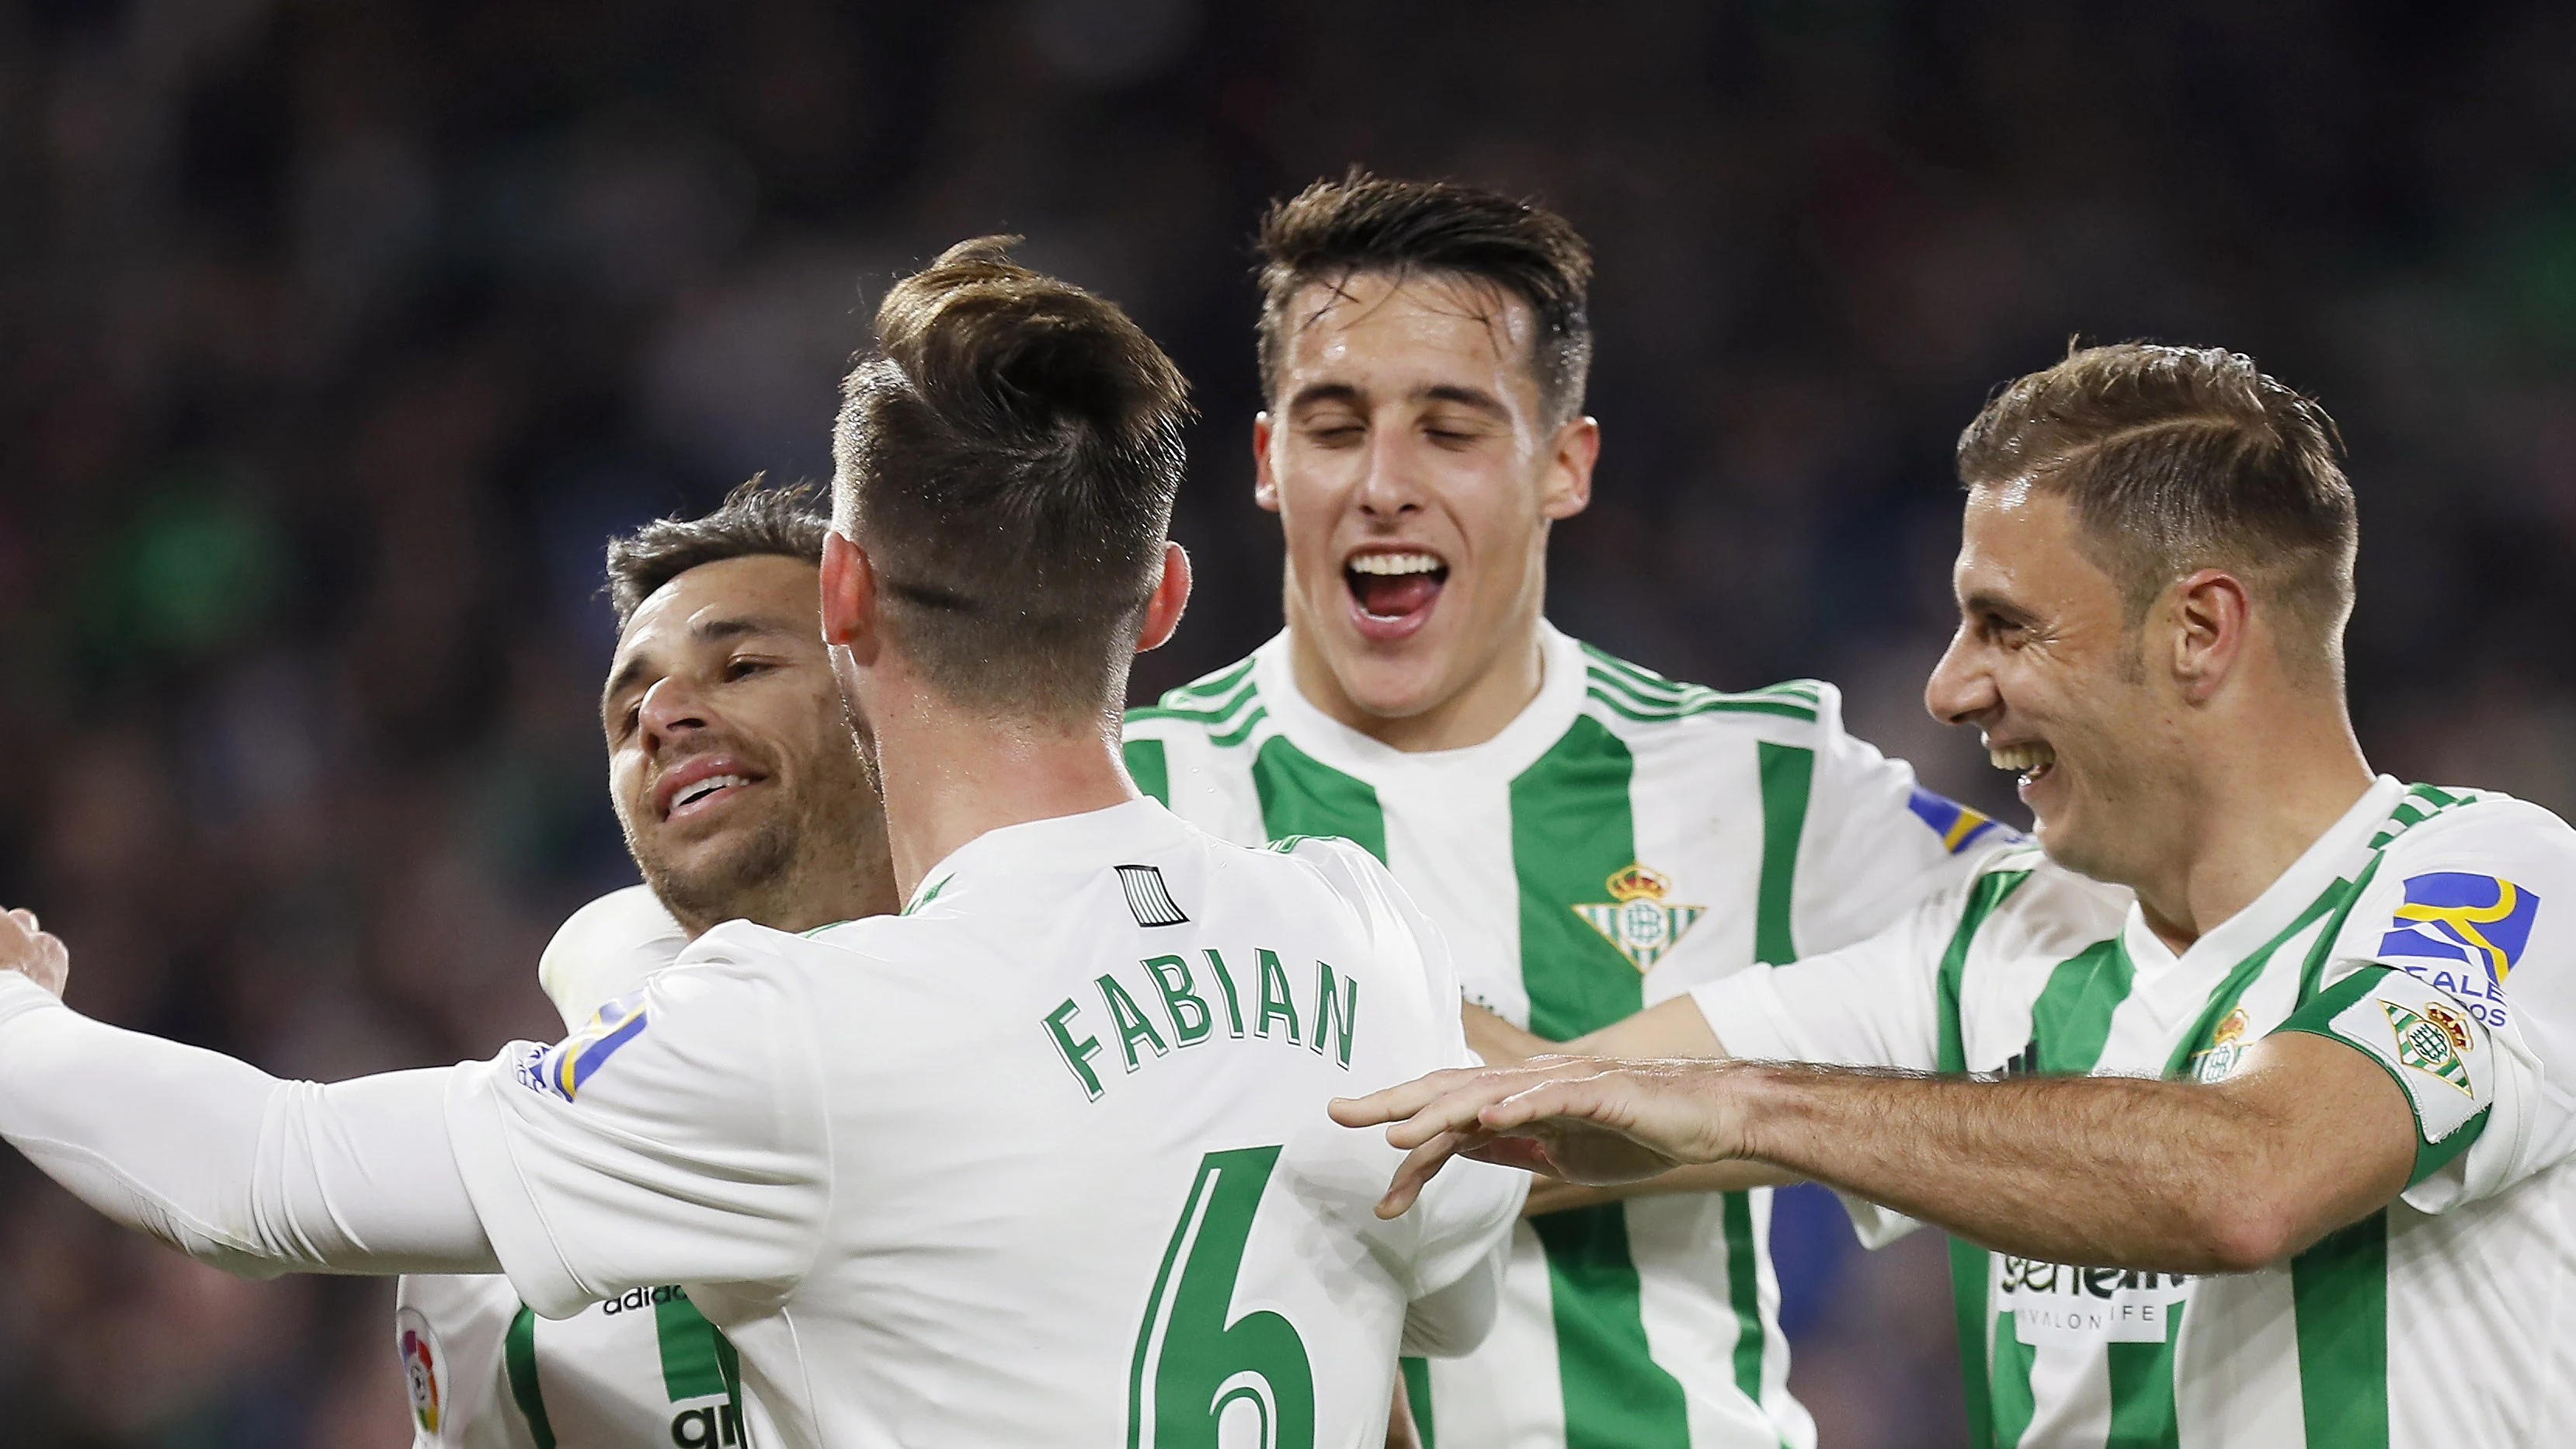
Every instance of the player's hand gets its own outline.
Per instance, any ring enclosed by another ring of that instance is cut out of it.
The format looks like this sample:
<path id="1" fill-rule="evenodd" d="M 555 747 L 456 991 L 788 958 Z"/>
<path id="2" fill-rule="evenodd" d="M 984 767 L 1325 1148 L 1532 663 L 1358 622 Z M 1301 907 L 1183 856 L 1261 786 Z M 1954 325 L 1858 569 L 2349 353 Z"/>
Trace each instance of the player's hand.
<path id="1" fill-rule="evenodd" d="M 1736 1064 L 1723 1061 L 1627 1062 L 1551 1055 L 1508 1068 L 1451 1069 L 1358 1099 L 1337 1099 L 1329 1109 L 1335 1121 L 1354 1128 L 1388 1123 L 1388 1143 L 1408 1153 L 1376 1210 L 1382 1218 L 1400 1215 L 1450 1158 L 1462 1155 L 1582 1184 L 1605 1185 L 1637 1181 L 1680 1165 L 1723 1161 L 1740 1155 L 1740 1112 L 1724 1082 Z"/>
<path id="2" fill-rule="evenodd" d="M 1561 1046 L 1513 1024 L 1487 1008 L 1471 1002 L 1462 1006 L 1462 1021 L 1468 1046 L 1489 1066 L 1507 1066 L 1536 1056 L 1556 1053 Z"/>
<path id="3" fill-rule="evenodd" d="M 35 913 L 20 908 L 0 914 L 0 970 L 15 971 L 28 977 L 58 998 L 63 994 L 68 978 L 68 950 L 59 939 L 42 931 Z"/>

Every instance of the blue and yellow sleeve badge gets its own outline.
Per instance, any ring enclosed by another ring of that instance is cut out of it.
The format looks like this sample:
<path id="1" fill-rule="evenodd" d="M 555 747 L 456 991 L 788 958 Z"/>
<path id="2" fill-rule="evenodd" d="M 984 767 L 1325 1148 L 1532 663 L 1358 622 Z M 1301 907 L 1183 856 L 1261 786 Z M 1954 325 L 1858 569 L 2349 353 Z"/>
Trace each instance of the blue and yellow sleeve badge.
<path id="1" fill-rule="evenodd" d="M 580 1089 L 617 1051 L 643 1033 L 649 1020 L 643 1003 L 644 991 L 640 988 L 601 1006 L 580 1030 L 558 1043 L 536 1052 L 519 1066 L 517 1074 L 520 1084 L 574 1102 Z"/>
<path id="2" fill-rule="evenodd" d="M 2008 838 L 2015 833 L 1994 820 L 1935 793 L 1916 786 L 1909 797 L 1908 809 L 1939 836 L 1946 851 L 1954 855 L 1998 831 Z"/>
<path id="3" fill-rule="evenodd" d="M 2412 876 L 2403 882 L 2403 899 L 2378 947 L 2380 957 L 2428 958 L 2483 969 L 2490 982 L 2501 986 L 2526 949 L 2540 902 L 2538 896 L 2501 877 L 2463 872 L 2437 872 Z"/>

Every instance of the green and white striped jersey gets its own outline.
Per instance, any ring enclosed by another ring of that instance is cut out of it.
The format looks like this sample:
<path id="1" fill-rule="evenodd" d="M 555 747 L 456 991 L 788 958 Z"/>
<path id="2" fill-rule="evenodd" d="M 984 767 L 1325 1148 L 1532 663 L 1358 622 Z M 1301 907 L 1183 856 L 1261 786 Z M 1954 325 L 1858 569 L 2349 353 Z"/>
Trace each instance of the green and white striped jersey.
<path id="1" fill-rule="evenodd" d="M 655 1449 L 729 1449 L 742 1443 L 739 1373 L 733 1350 L 677 1286 L 636 1289 L 561 1321 L 539 1318 L 500 1275 L 413 1275 L 400 1280 L 395 1337 L 412 1402 L 415 1449 Z M 644 886 L 605 895 L 572 915 L 550 941 L 539 966 L 540 981 L 570 1031 L 602 1003 L 631 991 L 685 948 L 688 936 Z"/>
<path id="2" fill-rule="evenodd" d="M 2575 1112 L 2562 1082 L 2576 1063 L 2576 946 L 2565 905 L 2576 898 L 2576 833 L 2548 811 L 2501 795 L 2380 781 L 2257 899 L 2176 957 L 2147 927 L 2128 892 L 2052 867 L 2032 848 L 2006 851 L 1882 938 L 1784 970 L 1746 973 L 1693 994 L 1721 1041 L 1738 1055 L 1950 1071 L 2150 1074 L 2215 1082 L 2232 1071 L 2246 1045 L 2277 1029 L 2326 1033 L 2373 1057 L 2404 1090 L 2419 1124 L 2416 1178 L 2398 1200 L 2276 1268 L 2213 1278 L 2039 1262 L 1952 1245 L 1973 1440 L 1981 1449 L 2263 1445 L 2295 1449 L 2419 1449 L 2549 1443 L 2576 1421 L 2576 1342 L 2556 1316 L 2576 1297 Z M 1906 1222 L 1887 1214 L 1864 1222 L 1865 1237 L 1892 1237 Z"/>
<path id="3" fill-rule="evenodd" d="M 1346 836 L 1378 855 L 1448 937 L 1467 994 L 1549 1038 L 1567 1039 L 1749 966 L 1862 940 L 1966 872 L 1974 857 L 2010 833 L 1915 786 L 1911 770 L 1841 732 L 1837 692 L 1809 681 L 1738 695 L 1673 683 L 1546 628 L 1540 695 L 1496 738 L 1471 748 L 1413 754 L 1393 750 L 1326 717 L 1296 691 L 1283 634 L 1239 663 L 1128 715 L 1126 755 L 1138 784 L 1204 830 L 1246 843 L 1297 835 Z M 1813 1425 L 1786 1390 L 1787 1349 L 1776 1328 L 1777 1287 L 1767 1256 L 1769 1193 L 1657 1197 L 1548 1215 L 1517 1229 L 1501 1321 L 1483 1348 L 1462 1359 L 1407 1363 L 1412 1402 L 1434 1446 L 1643 1448 L 1811 1445 Z"/>

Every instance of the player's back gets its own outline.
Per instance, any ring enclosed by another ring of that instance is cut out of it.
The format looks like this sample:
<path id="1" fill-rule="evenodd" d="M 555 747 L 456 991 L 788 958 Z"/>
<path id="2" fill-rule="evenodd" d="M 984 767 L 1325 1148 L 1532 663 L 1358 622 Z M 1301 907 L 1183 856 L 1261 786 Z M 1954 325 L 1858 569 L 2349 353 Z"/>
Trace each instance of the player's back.
<path id="1" fill-rule="evenodd" d="M 1378 1136 L 1331 1125 L 1324 1103 L 1466 1061 L 1446 955 L 1374 860 L 1340 841 L 1258 852 L 1217 842 L 1148 801 L 989 833 L 932 871 L 906 915 L 835 926 L 801 939 L 738 924 L 711 932 L 690 957 L 784 957 L 814 1022 L 832 1154 L 830 1224 L 811 1268 L 788 1291 L 692 1289 L 740 1348 L 763 1418 L 792 1419 L 800 1400 L 831 1443 L 1178 1445 L 1225 1442 L 1287 1446 L 1375 1443 L 1382 1432 L 1405 1305 L 1488 1265 L 1519 1206 L 1519 1176 L 1488 1169 L 1445 1175 L 1425 1209 L 1384 1224 L 1370 1210 L 1398 1159 Z"/>

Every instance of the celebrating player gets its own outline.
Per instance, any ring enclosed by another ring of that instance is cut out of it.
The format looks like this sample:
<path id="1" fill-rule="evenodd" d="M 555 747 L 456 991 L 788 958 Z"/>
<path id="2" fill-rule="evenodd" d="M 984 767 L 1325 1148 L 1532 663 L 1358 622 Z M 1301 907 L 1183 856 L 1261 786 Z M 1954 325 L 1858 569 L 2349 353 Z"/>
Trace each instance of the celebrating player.
<path id="1" fill-rule="evenodd" d="M 1235 840 L 1342 835 L 1381 857 L 1448 934 L 1470 996 L 1551 1038 L 1574 1037 L 1747 967 L 1862 940 L 1950 881 L 2006 832 L 1914 786 L 1911 770 L 1842 732 L 1836 691 L 1805 680 L 1743 695 L 1675 683 L 1562 635 L 1542 616 L 1549 530 L 1588 503 L 1601 430 L 1581 407 L 1590 352 L 1585 243 L 1561 217 L 1487 191 L 1359 176 L 1314 186 L 1273 210 L 1263 225 L 1259 351 L 1268 408 L 1253 424 L 1257 497 L 1284 525 L 1286 631 L 1243 661 L 1129 715 L 1127 754 L 1135 778 L 1185 818 Z M 1517 1234 L 1501 1325 L 1476 1355 L 1406 1371 L 1424 1436 L 1457 1445 L 1808 1446 L 1815 1431 L 1789 1393 L 1767 1247 L 1769 1192 L 1757 1190 L 1604 1201 L 1606 1193 L 1533 1195 L 1533 1220 Z M 1751 1180 L 1732 1168 L 1657 1184 L 1668 1191 Z"/>
<path id="2" fill-rule="evenodd" d="M 2009 853 L 1887 935 L 1843 953 L 1716 983 L 1581 1045 L 1611 1050 L 1865 1064 L 1869 1069 L 1547 1058 L 1517 1069 L 1448 1073 L 1335 1110 L 1416 1150 L 1387 1200 L 1395 1211 L 1448 1154 L 1463 1151 L 1592 1181 L 1684 1163 L 1749 1160 L 1810 1176 L 1952 1231 L 1973 1433 L 1977 1445 L 2507 1446 L 2552 1442 L 2576 1416 L 2576 1346 L 2548 1326 L 2576 1286 L 2567 1233 L 2576 1124 L 2563 1081 L 2576 1066 L 2576 834 L 2549 811 L 2496 794 L 2373 777 L 2346 720 L 2341 635 L 2351 604 L 2356 515 L 2326 414 L 2234 353 L 2132 345 L 2084 350 L 1997 395 L 1959 444 L 1968 498 L 1955 582 L 1963 623 L 1926 689 L 1936 716 L 1978 727 L 2037 815 L 2039 848 Z"/>
<path id="3" fill-rule="evenodd" d="M 0 1133 L 95 1207 L 209 1260 L 250 1269 L 506 1271 L 526 1303 L 558 1318 L 627 1290 L 676 1281 L 739 1351 L 747 1438 L 762 1444 L 1375 1443 L 1384 1433 L 1397 1349 L 1471 1346 L 1491 1320 L 1502 1245 L 1528 1180 L 1485 1169 L 1392 1223 L 1369 1210 L 1393 1151 L 1324 1119 L 1324 1098 L 1467 1060 L 1446 951 L 1374 859 L 1337 841 L 1263 852 L 1216 842 L 1139 797 L 1119 764 L 1115 718 L 1132 651 L 1164 641 L 1187 598 L 1187 560 L 1165 534 L 1181 471 L 1182 380 L 1113 305 L 1013 265 L 995 240 L 965 244 L 891 290 L 877 316 L 881 350 L 850 375 L 836 438 L 835 522 L 822 559 L 822 630 L 879 778 L 903 912 L 796 935 L 731 921 L 556 1046 L 517 1045 L 492 1061 L 318 1086 L 277 1082 L 238 1062 L 89 1022 L 56 1001 L 68 956 L 21 911 L 2 929 Z"/>
<path id="4" fill-rule="evenodd" d="M 574 913 L 547 947 L 538 975 L 571 1032 L 600 1005 L 634 990 L 712 925 L 734 918 L 799 932 L 896 908 L 879 802 L 853 739 L 821 636 L 816 600 L 825 523 L 802 489 L 762 488 L 755 479 L 697 520 L 660 519 L 609 545 L 607 575 L 621 633 L 601 702 L 614 806 L 646 885 L 615 892 Z M 412 1397 L 416 1449 L 637 1449 L 640 1445 L 716 1449 L 741 1443 L 739 1388 L 730 1348 L 676 1285 L 648 1285 L 559 1321 L 537 1317 L 502 1276 L 409 1276 L 401 1282 L 397 1340 Z"/>

